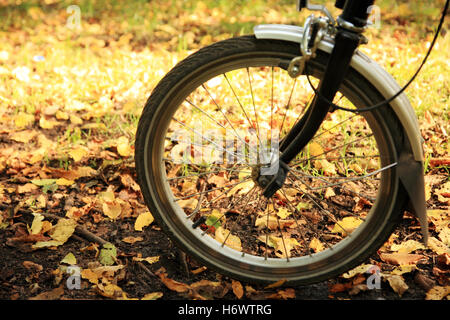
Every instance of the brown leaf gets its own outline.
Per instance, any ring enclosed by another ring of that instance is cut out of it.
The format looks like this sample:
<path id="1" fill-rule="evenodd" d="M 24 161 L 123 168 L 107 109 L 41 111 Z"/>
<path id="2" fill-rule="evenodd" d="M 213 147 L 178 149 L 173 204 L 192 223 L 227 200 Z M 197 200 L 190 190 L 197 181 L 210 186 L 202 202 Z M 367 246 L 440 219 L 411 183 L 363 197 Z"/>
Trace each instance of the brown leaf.
<path id="1" fill-rule="evenodd" d="M 244 290 L 242 285 L 239 281 L 233 280 L 232 281 L 232 288 L 233 292 L 238 299 L 241 299 L 244 293 Z"/>
<path id="2" fill-rule="evenodd" d="M 401 253 L 380 253 L 380 258 L 385 262 L 391 264 L 398 265 L 402 265 L 415 264 L 419 261 L 426 258 L 425 256 L 417 254 Z"/>
<path id="3" fill-rule="evenodd" d="M 396 275 L 390 275 L 384 277 L 387 278 L 387 279 L 391 287 L 395 292 L 399 294 L 400 297 L 407 291 L 409 287 L 408 286 L 405 282 L 402 276 Z"/>
<path id="4" fill-rule="evenodd" d="M 52 290 L 38 294 L 38 295 L 29 299 L 30 300 L 57 300 L 61 298 L 61 297 L 64 293 L 64 286 L 62 283 L 60 286 Z"/>
<path id="5" fill-rule="evenodd" d="M 42 265 L 35 263 L 31 261 L 24 261 L 23 264 L 23 266 L 27 269 L 35 272 L 39 272 L 43 270 L 43 269 Z"/>
<path id="6" fill-rule="evenodd" d="M 121 183 L 126 187 L 131 189 L 136 192 L 140 191 L 140 187 L 139 186 L 131 176 L 132 175 L 126 174 L 121 174 L 120 177 Z"/>
<path id="7" fill-rule="evenodd" d="M 426 295 L 425 300 L 441 300 L 450 294 L 450 286 L 444 286 L 446 287 L 440 286 L 435 286 L 428 291 Z"/>
<path id="8" fill-rule="evenodd" d="M 417 284 L 425 290 L 428 291 L 435 285 L 435 281 L 423 274 L 419 272 L 417 272 L 414 279 Z"/>
<path id="9" fill-rule="evenodd" d="M 268 295 L 267 298 L 270 299 L 283 299 L 281 300 L 293 299 L 296 297 L 295 290 L 292 288 L 288 288 L 284 290 L 280 290 L 273 294 Z"/>
<path id="10" fill-rule="evenodd" d="M 181 293 L 187 292 L 190 290 L 190 286 L 188 284 L 182 283 L 172 279 L 168 278 L 167 277 L 167 272 L 166 274 L 162 268 L 155 273 L 166 286 L 169 289 L 176 292 Z"/>
<path id="11" fill-rule="evenodd" d="M 282 279 L 278 281 L 277 281 L 266 286 L 265 289 L 269 289 L 279 287 L 283 285 L 286 281 L 286 279 Z"/>

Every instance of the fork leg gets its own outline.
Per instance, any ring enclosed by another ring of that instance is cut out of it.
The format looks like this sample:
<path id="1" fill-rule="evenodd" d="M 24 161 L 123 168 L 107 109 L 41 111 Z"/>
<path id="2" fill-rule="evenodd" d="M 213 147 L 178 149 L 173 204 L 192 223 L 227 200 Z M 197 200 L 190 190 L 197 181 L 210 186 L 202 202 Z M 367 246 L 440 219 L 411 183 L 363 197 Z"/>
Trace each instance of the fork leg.
<path id="1" fill-rule="evenodd" d="M 282 146 L 282 152 L 279 159 L 280 163 L 278 174 L 276 174 L 266 186 L 263 193 L 267 197 L 271 197 L 282 185 L 285 181 L 279 182 L 286 177 L 287 164 L 296 157 L 296 156 L 307 144 L 314 136 L 328 113 L 330 106 L 328 102 L 316 95 L 310 107 L 305 113 L 304 117 L 293 127 L 284 140 Z M 332 101 L 345 77 L 353 55 L 360 42 L 361 36 L 360 34 L 342 29 L 339 29 L 335 39 L 335 45 L 330 57 L 323 77 L 319 85 L 318 92 L 327 100 Z"/>

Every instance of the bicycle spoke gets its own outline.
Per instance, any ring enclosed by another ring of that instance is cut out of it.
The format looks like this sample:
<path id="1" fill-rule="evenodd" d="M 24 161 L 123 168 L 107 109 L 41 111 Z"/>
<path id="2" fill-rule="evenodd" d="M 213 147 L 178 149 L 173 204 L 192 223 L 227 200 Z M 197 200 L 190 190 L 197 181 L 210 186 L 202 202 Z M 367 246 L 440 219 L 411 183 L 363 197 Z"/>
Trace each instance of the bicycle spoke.
<path id="1" fill-rule="evenodd" d="M 255 131 L 255 133 L 260 144 L 261 145 L 262 145 L 261 140 L 259 136 L 258 132 L 254 125 L 248 116 L 247 113 L 244 108 L 238 97 L 231 84 L 226 74 L 223 74 L 232 92 L 245 116 L 249 124 Z"/>
<path id="2" fill-rule="evenodd" d="M 206 193 L 209 193 L 218 190 L 222 190 L 222 189 L 231 187 L 236 186 L 245 182 L 251 179 L 252 178 L 249 178 L 245 179 L 236 183 L 234 183 L 230 185 L 226 185 L 224 186 L 211 189 L 208 190 L 203 192 L 198 192 L 187 195 L 180 198 L 175 198 L 174 201 L 178 201 L 193 197 L 194 196 Z"/>
<path id="3" fill-rule="evenodd" d="M 250 145 L 244 140 L 239 135 L 229 119 L 218 104 L 204 84 L 202 84 L 202 88 L 206 91 L 211 100 L 213 101 L 217 108 L 221 113 L 225 119 L 232 129 L 234 133 L 234 134 L 239 140 L 250 148 Z"/>

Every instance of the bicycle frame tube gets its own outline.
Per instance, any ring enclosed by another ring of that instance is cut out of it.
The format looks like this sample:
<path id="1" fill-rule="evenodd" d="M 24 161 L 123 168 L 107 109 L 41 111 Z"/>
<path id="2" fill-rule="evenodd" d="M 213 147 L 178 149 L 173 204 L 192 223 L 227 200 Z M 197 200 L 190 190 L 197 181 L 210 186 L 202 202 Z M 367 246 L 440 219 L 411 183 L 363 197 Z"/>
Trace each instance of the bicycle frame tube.
<path id="1" fill-rule="evenodd" d="M 363 28 L 362 27 L 366 25 L 368 16 L 368 9 L 374 2 L 374 0 L 347 0 L 344 7 L 335 39 L 335 45 L 329 59 L 324 75 L 319 84 L 318 89 L 320 95 L 332 102 L 345 76 L 354 53 L 361 41 Z M 307 144 L 314 136 L 330 109 L 330 105 L 326 101 L 315 96 L 311 105 L 303 117 L 291 130 L 284 139 L 280 149 L 281 153 L 279 160 L 280 165 L 278 172 L 265 187 L 263 194 L 269 198 L 283 185 L 288 167 L 286 166 Z M 344 20 L 345 17 L 350 20 Z"/>

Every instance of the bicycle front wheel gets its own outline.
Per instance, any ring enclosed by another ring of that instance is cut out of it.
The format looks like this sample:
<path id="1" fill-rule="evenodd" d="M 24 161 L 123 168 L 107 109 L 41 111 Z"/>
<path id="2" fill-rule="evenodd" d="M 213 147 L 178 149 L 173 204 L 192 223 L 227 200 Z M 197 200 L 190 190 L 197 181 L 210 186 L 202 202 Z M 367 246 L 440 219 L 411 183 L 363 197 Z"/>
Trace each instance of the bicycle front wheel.
<path id="1" fill-rule="evenodd" d="M 342 273 L 364 261 L 388 238 L 397 222 L 404 202 L 397 174 L 397 157 L 404 132 L 395 114 L 389 106 L 361 114 L 337 110 L 329 114 L 314 137 L 291 163 L 284 186 L 271 198 L 264 198 L 258 177 L 269 174 L 279 153 L 278 145 L 307 109 L 315 94 L 304 75 L 292 80 L 287 73 L 288 62 L 298 54 L 298 44 L 284 41 L 260 40 L 248 36 L 226 40 L 200 50 L 180 63 L 162 79 L 148 100 L 139 123 L 136 140 L 136 169 L 144 198 L 159 225 L 186 252 L 206 265 L 232 277 L 246 281 L 267 283 L 285 279 L 287 284 L 305 284 L 320 281 Z M 383 100 L 382 95 L 361 75 L 350 69 L 334 102 L 348 108 L 361 108 Z M 328 53 L 318 51 L 317 57 L 309 62 L 306 70 L 315 85 L 325 70 Z"/>

